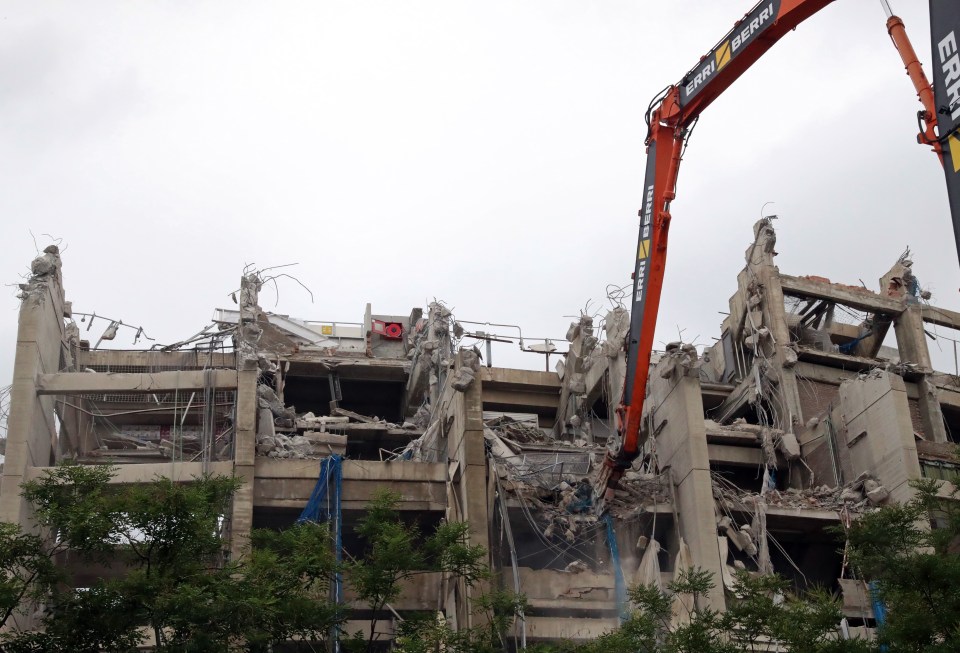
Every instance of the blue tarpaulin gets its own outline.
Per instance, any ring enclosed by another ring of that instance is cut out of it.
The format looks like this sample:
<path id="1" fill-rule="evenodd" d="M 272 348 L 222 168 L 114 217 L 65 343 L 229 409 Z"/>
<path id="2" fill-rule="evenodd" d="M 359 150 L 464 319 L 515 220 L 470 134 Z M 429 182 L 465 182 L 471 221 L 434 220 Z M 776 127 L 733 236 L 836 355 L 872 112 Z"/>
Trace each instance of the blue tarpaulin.
<path id="1" fill-rule="evenodd" d="M 297 522 L 330 523 L 334 541 L 335 557 L 338 567 L 342 560 L 342 513 L 341 509 L 342 489 L 342 457 L 335 454 L 322 460 L 319 477 L 310 497 Z M 341 604 L 343 600 L 343 584 L 341 572 L 335 574 L 333 589 L 333 598 L 336 604 Z M 335 650 L 339 651 L 338 633 L 334 633 Z"/>
<path id="2" fill-rule="evenodd" d="M 615 577 L 615 587 L 616 601 L 621 622 L 627 621 L 629 613 L 625 580 L 621 566 L 619 552 L 612 518 L 608 512 L 603 518 L 606 525 L 606 533 L 611 556 L 611 560 Z"/>

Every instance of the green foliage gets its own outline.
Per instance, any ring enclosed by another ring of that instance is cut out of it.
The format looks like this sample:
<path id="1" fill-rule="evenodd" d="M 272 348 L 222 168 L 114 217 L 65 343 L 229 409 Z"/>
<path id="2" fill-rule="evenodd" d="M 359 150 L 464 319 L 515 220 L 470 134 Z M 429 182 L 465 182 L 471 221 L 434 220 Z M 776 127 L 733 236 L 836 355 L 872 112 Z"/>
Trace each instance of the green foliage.
<path id="1" fill-rule="evenodd" d="M 734 597 L 728 598 L 728 609 L 724 615 L 725 627 L 737 651 L 765 651 L 765 641 L 777 641 L 783 650 L 795 653 L 866 653 L 871 650 L 869 643 L 863 640 L 843 640 L 839 638 L 838 624 L 843 616 L 838 599 L 825 590 L 815 589 L 802 596 L 793 595 L 791 583 L 778 576 L 752 576 L 746 572 L 739 572 L 736 577 Z"/>
<path id="2" fill-rule="evenodd" d="M 60 574 L 51 557 L 56 553 L 53 547 L 48 547 L 44 539 L 32 534 L 23 533 L 18 526 L 7 523 L 0 523 L 0 609 L 2 616 L 0 627 L 5 626 L 22 601 L 40 601 L 60 578 Z"/>
<path id="3" fill-rule="evenodd" d="M 518 614 L 522 614 L 527 605 L 525 597 L 509 591 L 496 591 L 481 596 L 474 601 L 475 613 L 482 625 L 454 630 L 441 614 L 420 615 L 403 621 L 399 624 L 394 649 L 398 653 L 495 653 L 507 649 L 507 632 Z"/>
<path id="4" fill-rule="evenodd" d="M 873 653 L 868 643 L 860 640 L 841 640 L 837 627 L 841 616 L 837 599 L 823 592 L 815 592 L 803 597 L 789 596 L 789 582 L 775 576 L 752 576 L 744 572 L 736 577 L 734 595 L 727 594 L 727 611 L 720 613 L 706 606 L 706 597 L 717 589 L 709 572 L 694 568 L 682 573 L 664 590 L 654 586 L 636 586 L 629 591 L 633 609 L 628 619 L 617 628 L 590 642 L 579 645 L 564 643 L 557 646 L 540 646 L 536 653 L 740 653 L 776 650 L 785 653 Z"/>
<path id="5" fill-rule="evenodd" d="M 270 644 L 295 638 L 325 642 L 330 630 L 344 619 L 341 608 L 330 601 L 331 580 L 338 570 L 331 548 L 330 534 L 326 527 L 313 523 L 302 523 L 283 531 L 257 530 L 252 533 L 252 553 L 245 568 L 239 594 L 245 601 L 236 603 L 233 632 L 242 632 L 248 644 L 262 646 L 265 651 Z"/>
<path id="6" fill-rule="evenodd" d="M 44 477 L 22 484 L 23 498 L 34 506 L 36 523 L 42 528 L 56 534 L 72 548 L 87 555 L 111 552 L 119 542 L 119 534 L 116 529 L 117 517 L 113 503 L 113 495 L 109 490 L 109 482 L 116 468 L 105 466 L 101 467 L 64 464 L 44 473 Z"/>
<path id="7" fill-rule="evenodd" d="M 227 561 L 220 531 L 239 481 L 210 475 L 180 484 L 161 478 L 145 484 L 111 485 L 112 468 L 64 465 L 23 486 L 23 496 L 35 506 L 36 521 L 46 537 L 24 533 L 16 526 L 0 523 L 0 606 L 9 618 L 18 607 L 32 601 L 46 606 L 37 632 L 9 631 L 0 636 L 0 649 L 5 653 L 88 651 L 134 651 L 144 640 L 144 625 L 153 632 L 157 651 L 198 652 L 267 651 L 294 638 L 323 646 L 333 629 L 346 618 L 342 607 L 331 602 L 331 579 L 345 571 L 361 599 L 368 602 L 375 615 L 400 596 L 403 581 L 423 572 L 440 572 L 471 587 L 487 577 L 484 548 L 470 545 L 467 524 L 445 523 L 425 536 L 416 525 L 404 524 L 397 511 L 398 495 L 380 492 L 357 529 L 367 545 L 358 560 L 341 569 L 334 559 L 328 528 L 306 522 L 280 532 L 259 529 L 251 534 L 251 552 L 241 560 Z M 477 603 L 485 615 L 482 628 L 454 633 L 445 620 L 412 620 L 406 628 L 411 633 L 415 625 L 423 632 L 410 645 L 445 642 L 466 652 L 501 650 L 506 630 L 523 601 L 510 593 L 493 593 Z M 88 588 L 75 590 L 60 581 L 65 579 L 53 558 L 66 550 L 77 565 L 92 562 L 122 566 L 123 572 L 96 581 Z M 353 641 L 352 647 L 373 645 L 376 617 L 369 637 Z"/>
<path id="8" fill-rule="evenodd" d="M 468 524 L 447 522 L 442 524 L 431 534 L 424 536 L 417 525 L 405 524 L 396 510 L 402 495 L 382 488 L 373 495 L 367 511 L 355 530 L 366 542 L 363 554 L 347 565 L 348 578 L 355 589 L 359 599 L 368 604 L 373 614 L 365 647 L 366 651 L 371 651 L 375 641 L 378 615 L 388 604 L 399 597 L 404 581 L 422 573 L 441 571 L 471 587 L 489 575 L 483 560 L 487 555 L 483 547 L 469 545 Z M 443 634 L 443 641 L 453 641 L 439 624 L 433 625 L 428 619 L 423 636 L 438 638 Z"/>
<path id="9" fill-rule="evenodd" d="M 946 653 L 960 650 L 960 513 L 957 491 L 942 495 L 940 481 L 922 480 L 911 484 L 916 491 L 915 498 L 907 504 L 886 506 L 857 520 L 849 529 L 850 560 L 863 576 L 876 582 L 879 596 L 888 609 L 886 625 L 880 630 L 880 639 L 890 653 Z M 931 528 L 931 517 L 936 520 L 935 528 Z"/>
<path id="10" fill-rule="evenodd" d="M 25 485 L 24 496 L 35 505 L 37 522 L 52 535 L 48 538 L 25 535 L 12 525 L 0 525 L 0 562 L 11 570 L 0 584 L 0 599 L 13 607 L 23 598 L 43 599 L 47 606 L 40 632 L 5 632 L 2 641 L 3 652 L 133 650 L 143 641 L 142 626 L 149 626 L 158 642 L 157 651 L 264 651 L 293 637 L 324 641 L 332 627 L 342 619 L 339 609 L 329 602 L 330 579 L 336 571 L 327 529 L 307 523 L 280 533 L 259 530 L 252 535 L 252 552 L 242 560 L 226 562 L 221 527 L 239 482 L 233 478 L 207 476 L 182 484 L 159 478 L 151 483 L 111 487 L 112 469 L 64 465 Z M 66 549 L 81 562 L 99 560 L 124 565 L 126 573 L 98 580 L 91 588 L 76 590 L 58 585 L 53 556 Z"/>

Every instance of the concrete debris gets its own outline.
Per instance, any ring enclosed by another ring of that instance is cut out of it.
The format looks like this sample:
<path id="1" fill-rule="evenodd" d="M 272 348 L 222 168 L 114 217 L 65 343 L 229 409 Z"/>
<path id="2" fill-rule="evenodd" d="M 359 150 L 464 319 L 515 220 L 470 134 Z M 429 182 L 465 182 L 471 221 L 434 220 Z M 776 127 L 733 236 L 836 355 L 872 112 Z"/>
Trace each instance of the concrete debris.
<path id="1" fill-rule="evenodd" d="M 584 441 L 573 443 L 549 439 L 543 431 L 527 423 L 503 415 L 485 421 L 485 438 L 489 452 L 506 493 L 521 502 L 536 518 L 546 538 L 571 543 L 576 542 L 586 526 L 596 524 L 597 517 L 594 512 L 593 489 L 590 479 L 597 464 L 602 464 L 603 447 L 589 445 Z M 611 515 L 618 519 L 631 518 L 656 506 L 670 504 L 670 490 L 666 476 L 629 470 L 621 480 L 613 498 L 605 505 Z"/>
<path id="2" fill-rule="evenodd" d="M 31 264 L 31 271 L 33 276 L 38 277 L 42 277 L 57 273 L 61 267 L 61 260 L 59 254 L 59 248 L 55 245 L 50 245 L 44 249 L 44 253 L 34 259 Z"/>
<path id="3" fill-rule="evenodd" d="M 884 503 L 889 499 L 890 493 L 884 486 L 879 486 L 871 490 L 866 493 L 867 498 L 872 505 L 880 505 Z"/>
<path id="4" fill-rule="evenodd" d="M 845 503 L 856 503 L 863 500 L 864 496 L 861 490 L 847 486 L 842 492 L 840 496 L 840 500 Z"/>
<path id="5" fill-rule="evenodd" d="M 753 557 L 757 555 L 757 547 L 752 538 L 752 529 L 737 529 L 730 516 L 723 516 L 718 521 L 717 525 L 719 533 L 725 535 L 738 551 L 744 552 Z"/>
<path id="6" fill-rule="evenodd" d="M 699 376 L 699 368 L 700 370 L 699 357 L 696 348 L 692 345 L 680 342 L 672 342 L 666 345 L 665 357 L 666 361 L 661 367 L 660 374 L 661 378 L 667 379 L 672 378 L 676 374 Z"/>
<path id="7" fill-rule="evenodd" d="M 604 329 L 606 333 L 606 339 L 602 345 L 602 353 L 609 358 L 616 358 L 623 352 L 626 338 L 629 332 L 630 322 L 629 312 L 625 309 L 621 307 L 616 307 L 606 315 L 604 323 Z"/>
<path id="8" fill-rule="evenodd" d="M 427 401 L 432 408 L 437 406 L 441 384 L 446 378 L 454 357 L 454 353 L 450 323 L 451 311 L 437 301 L 429 303 L 427 317 L 418 319 L 408 334 L 406 342 L 407 356 L 412 363 L 412 370 L 407 380 L 406 393 L 410 400 L 414 402 Z M 462 326 L 455 323 L 452 330 L 454 335 L 464 333 Z M 465 390 L 472 381 L 461 379 L 461 384 L 466 383 Z"/>
<path id="9" fill-rule="evenodd" d="M 259 368 L 259 346 L 262 335 L 262 329 L 258 323 L 258 318 L 261 310 L 258 304 L 259 291 L 262 287 L 262 281 L 256 272 L 242 275 L 239 304 L 240 322 L 236 347 L 239 356 L 245 369 Z"/>
<path id="10" fill-rule="evenodd" d="M 539 443 L 543 443 L 549 441 L 550 439 L 546 432 L 526 421 L 521 421 L 505 415 L 484 421 L 485 426 L 496 431 L 499 436 L 507 439 L 512 442 L 520 444 Z"/>
<path id="11" fill-rule="evenodd" d="M 759 438 L 765 464 L 769 468 L 777 468 L 776 451 L 774 445 L 772 428 L 762 428 Z"/>
<path id="12" fill-rule="evenodd" d="M 274 422 L 277 426 L 292 427 L 296 418 L 296 412 L 294 407 L 287 407 L 282 403 L 273 389 L 263 383 L 257 386 L 258 405 L 262 409 L 269 409 L 274 418 Z"/>
<path id="13" fill-rule="evenodd" d="M 463 348 L 460 353 L 462 364 L 460 368 L 456 370 L 451 380 L 451 384 L 454 389 L 460 392 L 466 392 L 474 382 L 476 374 L 480 371 L 480 357 L 476 350 Z"/>
<path id="14" fill-rule="evenodd" d="M 629 471 L 619 480 L 619 487 L 614 493 L 614 497 L 606 503 L 608 512 L 617 519 L 627 519 L 652 509 L 670 504 L 672 499 L 668 476 L 664 474 L 655 474 Z"/>
<path id="15" fill-rule="evenodd" d="M 256 446 L 256 453 L 259 455 L 267 455 L 277 449 L 278 443 L 275 435 L 261 435 L 259 433 Z"/>
<path id="16" fill-rule="evenodd" d="M 466 392 L 474 382 L 475 378 L 475 372 L 470 368 L 464 367 L 456 371 L 451 382 L 452 387 L 459 392 Z"/>
<path id="17" fill-rule="evenodd" d="M 263 438 L 272 438 L 276 433 L 275 424 L 273 414 L 268 407 L 261 407 L 258 412 L 257 427 L 257 435 L 258 439 Z"/>
<path id="18" fill-rule="evenodd" d="M 403 423 L 401 428 L 408 428 L 425 429 L 429 425 L 431 416 L 429 408 L 425 405 L 421 405 L 416 412 L 413 417 Z"/>
<path id="19" fill-rule="evenodd" d="M 801 449 L 797 437 L 791 432 L 787 432 L 782 434 L 777 444 L 780 452 L 787 460 L 792 461 L 800 459 L 801 455 Z"/>
<path id="20" fill-rule="evenodd" d="M 806 489 L 789 488 L 785 490 L 771 489 L 763 496 L 768 506 L 798 510 L 818 510 L 839 511 L 845 509 L 854 512 L 862 512 L 870 506 L 880 504 L 889 497 L 889 491 L 868 474 L 864 473 L 852 482 L 840 487 L 831 487 L 824 485 Z M 727 483 L 720 484 L 714 479 L 714 496 L 722 513 L 738 510 L 743 510 L 754 505 L 759 498 L 755 493 L 736 490 Z M 718 521 L 718 528 L 722 527 Z"/>
<path id="21" fill-rule="evenodd" d="M 31 265 L 31 276 L 26 283 L 19 284 L 20 292 L 17 297 L 22 300 L 31 300 L 38 303 L 44 300 L 48 286 L 51 281 L 59 283 L 61 264 L 59 249 L 56 245 L 50 245 L 44 249 L 44 253 L 34 259 Z"/>
<path id="22" fill-rule="evenodd" d="M 258 439 L 257 445 L 257 453 L 271 458 L 288 459 L 317 459 L 326 457 L 333 453 L 344 454 L 346 445 L 347 436 L 338 436 L 331 434 L 322 434 L 322 439 L 317 438 L 318 434 L 288 436 L 283 434 L 277 434 L 273 437 Z"/>
<path id="23" fill-rule="evenodd" d="M 349 434 L 358 432 L 362 435 L 373 432 L 399 432 L 401 427 L 384 419 L 359 414 L 349 410 L 337 407 L 333 409 L 336 415 L 315 415 L 312 411 L 297 415 L 292 407 L 285 407 L 269 386 L 259 386 L 258 393 L 260 403 L 257 433 L 256 450 L 258 455 L 282 458 L 301 458 L 314 459 L 336 454 L 345 455 Z M 414 449 L 419 450 L 422 438 L 418 438 L 407 445 L 410 454 L 403 459 L 415 459 L 412 454 Z M 418 431 L 414 424 L 406 423 L 404 429 Z"/>
<path id="24" fill-rule="evenodd" d="M 576 574 L 588 571 L 590 570 L 587 564 L 579 560 L 576 560 L 571 562 L 564 568 L 563 572 L 568 573 Z"/>

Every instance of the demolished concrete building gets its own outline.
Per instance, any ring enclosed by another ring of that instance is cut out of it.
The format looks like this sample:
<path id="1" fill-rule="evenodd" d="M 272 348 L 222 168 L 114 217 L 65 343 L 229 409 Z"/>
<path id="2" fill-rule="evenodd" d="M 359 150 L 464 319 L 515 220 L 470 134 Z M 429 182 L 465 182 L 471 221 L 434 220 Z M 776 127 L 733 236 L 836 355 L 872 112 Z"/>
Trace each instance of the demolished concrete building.
<path id="1" fill-rule="evenodd" d="M 756 226 L 717 342 L 704 350 L 678 342 L 655 356 L 645 411 L 642 454 L 598 514 L 591 481 L 607 447 L 616 444 L 615 413 L 625 376 L 624 342 L 630 318 L 622 307 L 608 312 L 601 326 L 585 315 L 568 329 L 569 350 L 553 372 L 485 366 L 478 349 L 464 346 L 463 328 L 442 302 L 395 316 L 367 312 L 359 323 L 313 322 L 265 312 L 257 300 L 264 278 L 255 271 L 243 275 L 235 309 L 216 311 L 214 326 L 179 344 L 145 350 L 102 349 L 84 340 L 64 291 L 59 253 L 53 246 L 33 263 L 33 277 L 24 284 L 1 489 L 0 520 L 29 525 L 31 508 L 20 498 L 19 485 L 67 457 L 85 465 L 116 464 L 115 483 L 128 485 L 165 475 L 186 483 L 203 472 L 235 475 L 244 480 L 228 516 L 225 549 L 242 556 L 251 527 L 283 528 L 297 520 L 315 487 L 325 458 L 342 455 L 342 547 L 358 547 L 353 527 L 376 488 L 392 488 L 402 494 L 401 509 L 427 529 L 445 519 L 468 521 L 471 542 L 486 547 L 495 582 L 526 594 L 530 605 L 513 630 L 517 647 L 540 640 L 590 639 L 617 625 L 631 583 L 667 583 L 678 571 L 695 564 L 723 580 L 707 601 L 723 610 L 735 569 L 783 574 L 801 588 L 816 584 L 841 592 L 851 626 L 871 627 L 873 615 L 864 585 L 847 570 L 835 536 L 829 530 L 880 504 L 910 499 L 912 478 L 952 479 L 960 465 L 952 444 L 960 441 L 960 378 L 933 370 L 927 339 L 928 328 L 960 329 L 960 313 L 931 306 L 904 255 L 881 280 L 878 291 L 781 273 L 774 263 L 775 232 L 769 219 Z M 408 612 L 439 609 L 456 626 L 471 625 L 471 589 L 427 575 L 413 581 L 384 620 L 387 624 Z M 109 569 L 76 569 L 72 580 L 81 588 Z"/>

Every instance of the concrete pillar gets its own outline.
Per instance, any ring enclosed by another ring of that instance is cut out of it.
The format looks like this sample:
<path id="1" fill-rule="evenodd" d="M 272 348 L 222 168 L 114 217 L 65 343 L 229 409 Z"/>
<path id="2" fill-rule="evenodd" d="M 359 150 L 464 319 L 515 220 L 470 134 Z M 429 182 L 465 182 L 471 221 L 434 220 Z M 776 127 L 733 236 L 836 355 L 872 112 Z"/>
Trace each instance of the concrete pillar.
<path id="1" fill-rule="evenodd" d="M 892 373 L 875 370 L 866 378 L 846 381 L 840 385 L 840 395 L 843 429 L 838 438 L 837 446 L 848 449 L 853 478 L 863 472 L 869 472 L 890 491 L 892 502 L 907 502 L 914 494 L 908 484 L 910 480 L 920 478 L 921 474 L 905 385 L 902 378 Z"/>
<path id="2" fill-rule="evenodd" d="M 575 415 L 582 420 L 585 412 L 592 407 L 584 404 L 588 393 L 586 378 L 591 355 L 599 341 L 594 335 L 593 320 L 592 316 L 581 316 L 578 322 L 571 323 L 566 336 L 569 343 L 568 351 L 564 358 L 561 393 L 553 429 L 555 439 L 567 439 L 568 426 L 572 437 L 581 436 L 579 429 L 571 424 L 571 420 Z"/>
<path id="3" fill-rule="evenodd" d="M 478 373 L 474 381 L 462 395 L 462 412 L 460 424 L 464 430 L 456 453 L 451 452 L 451 457 L 460 461 L 463 471 L 459 484 L 460 504 L 464 511 L 463 519 L 469 523 L 470 544 L 483 546 L 488 552 L 487 564 L 491 564 L 489 527 L 492 513 L 492 495 L 489 491 L 489 473 L 484 441 L 482 413 L 482 381 Z M 472 613 L 470 602 L 477 596 L 489 592 L 489 584 L 484 581 L 471 588 L 464 587 L 463 595 L 466 602 L 461 613 L 466 619 L 461 622 L 473 627 L 483 622 L 484 616 Z M 457 367 L 470 363 L 465 359 L 466 352 L 460 351 Z"/>
<path id="4" fill-rule="evenodd" d="M 755 244 L 747 251 L 747 264 L 754 286 L 762 295 L 762 326 L 768 330 L 769 336 L 762 345 L 766 360 L 771 366 L 777 378 L 778 401 L 768 402 L 779 418 L 781 428 L 787 432 L 796 432 L 796 424 L 803 424 L 804 418 L 802 414 L 799 391 L 794 366 L 797 361 L 797 354 L 791 343 L 791 337 L 786 318 L 783 292 L 778 269 L 774 264 L 776 236 L 770 221 L 764 218 L 755 225 Z M 751 311 L 748 306 L 746 313 L 747 322 L 754 320 L 755 311 Z"/>
<path id="5" fill-rule="evenodd" d="M 923 370 L 933 369 L 926 341 L 920 307 L 916 304 L 910 304 L 894 321 L 894 326 L 901 363 L 913 363 Z"/>
<path id="6" fill-rule="evenodd" d="M 257 384 L 258 370 L 254 368 L 238 370 L 236 410 L 234 466 L 233 474 L 242 480 L 243 484 L 234 496 L 231 517 L 231 555 L 235 560 L 249 550 L 249 537 L 253 519 L 254 471 L 255 455 L 257 400 Z"/>
<path id="7" fill-rule="evenodd" d="M 932 372 L 932 363 L 928 349 L 920 305 L 912 302 L 895 320 L 894 326 L 901 363 L 914 363 L 924 372 Z M 925 438 L 937 442 L 947 442 L 948 438 L 940 405 L 938 391 L 934 385 L 925 378 L 918 383 L 919 394 L 918 405 Z"/>
<path id="8" fill-rule="evenodd" d="M 717 587 L 706 599 L 711 608 L 722 610 L 725 604 L 722 588 L 722 568 L 717 541 L 717 530 L 700 385 L 694 369 L 691 376 L 686 369 L 673 363 L 674 355 L 668 354 L 660 361 L 651 377 L 650 392 L 647 401 L 652 411 L 654 432 L 660 431 L 656 437 L 656 451 L 661 468 L 669 467 L 672 480 L 675 486 L 676 513 L 679 517 L 679 530 L 690 549 L 693 564 L 713 573 Z"/>
<path id="9" fill-rule="evenodd" d="M 0 520 L 29 527 L 28 521 L 31 511 L 20 495 L 20 487 L 27 469 L 33 466 L 47 466 L 53 463 L 57 449 L 57 436 L 54 414 L 55 397 L 37 395 L 36 381 L 39 375 L 58 372 L 65 333 L 64 320 L 65 301 L 60 270 L 60 259 L 56 248 L 52 246 L 33 262 L 34 276 L 22 287 L 17 343 L 8 419 L 8 436 L 3 476 L 0 482 Z M 46 270 L 38 275 L 38 270 Z"/>

